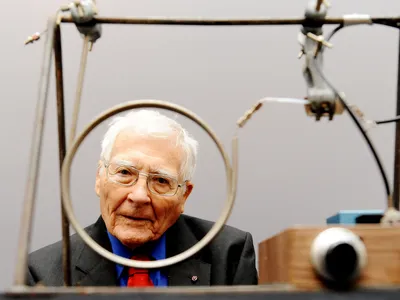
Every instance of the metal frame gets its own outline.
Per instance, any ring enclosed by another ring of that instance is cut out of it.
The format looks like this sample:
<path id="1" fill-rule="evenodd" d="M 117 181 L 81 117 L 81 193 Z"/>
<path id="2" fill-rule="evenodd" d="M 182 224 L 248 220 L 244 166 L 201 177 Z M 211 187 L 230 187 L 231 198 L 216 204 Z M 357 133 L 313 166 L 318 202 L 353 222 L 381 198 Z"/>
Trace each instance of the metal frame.
<path id="1" fill-rule="evenodd" d="M 48 78 L 44 67 L 42 71 L 36 122 L 34 129 L 34 136 L 31 157 L 31 163 L 21 229 L 18 258 L 14 286 L 11 290 L 19 293 L 24 291 L 28 292 L 38 288 L 26 288 L 26 278 L 27 262 L 30 240 L 30 233 L 34 204 L 36 179 L 38 172 L 44 122 L 44 113 L 46 106 L 48 87 Z M 242 26 L 247 25 L 252 26 L 275 25 L 299 25 L 316 26 L 326 24 L 344 24 L 347 20 L 343 18 L 326 18 L 317 21 L 304 18 L 262 19 L 181 19 L 155 18 L 126 18 L 96 17 L 95 22 L 99 24 L 131 24 L 154 25 L 169 25 L 210 26 Z M 56 91 L 57 95 L 57 110 L 59 145 L 59 154 L 60 172 L 66 153 L 66 140 L 64 106 L 64 84 L 62 58 L 61 27 L 52 17 L 49 21 L 46 44 L 52 42 L 55 59 Z M 64 273 L 64 286 L 71 286 L 71 278 L 69 244 L 69 222 L 62 206 L 63 263 Z M 397 123 L 395 140 L 394 193 L 395 208 L 399 208 L 400 198 L 399 192 L 400 186 L 400 123 Z M 369 19 L 374 23 L 389 25 L 395 27 L 400 25 L 400 17 L 374 17 Z M 400 115 L 400 43 L 399 45 L 399 63 L 397 105 L 397 115 Z M 61 17 L 61 23 L 74 23 L 72 17 Z M 116 292 L 120 289 L 107 289 L 107 291 Z M 39 291 L 45 292 L 44 288 L 40 286 Z M 57 290 L 49 287 L 48 292 Z M 49 62 L 45 62 L 44 66 L 49 67 Z M 73 289 L 79 292 L 81 289 Z M 104 289 L 97 289 L 103 291 Z"/>
<path id="2" fill-rule="evenodd" d="M 400 208 L 400 122 L 397 122 L 396 125 L 395 137 L 394 160 L 393 173 L 394 171 L 393 190 L 393 195 L 394 207 L 399 210 Z M 400 31 L 399 29 L 398 62 L 397 88 L 396 116 L 400 116 Z M 400 29 L 399 23 L 397 23 Z"/>

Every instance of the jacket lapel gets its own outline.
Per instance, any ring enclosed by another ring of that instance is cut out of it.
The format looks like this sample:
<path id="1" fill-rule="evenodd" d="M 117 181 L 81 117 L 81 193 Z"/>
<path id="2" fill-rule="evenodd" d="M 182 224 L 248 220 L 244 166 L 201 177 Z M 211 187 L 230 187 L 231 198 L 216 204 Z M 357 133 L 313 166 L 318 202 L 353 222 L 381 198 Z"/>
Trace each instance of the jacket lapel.
<path id="1" fill-rule="evenodd" d="M 210 286 L 210 264 L 204 262 L 200 260 L 194 259 L 189 259 L 185 261 L 175 265 L 171 266 L 168 273 L 168 286 Z"/>
<path id="2" fill-rule="evenodd" d="M 210 280 L 211 264 L 207 262 L 205 254 L 198 253 L 193 256 L 180 263 L 173 265 L 168 268 L 168 286 L 194 286 L 198 285 L 205 286 L 210 286 Z M 195 245 L 199 239 L 194 234 L 182 216 L 181 216 L 173 226 L 168 230 L 166 244 L 167 242 L 167 258 L 179 254 Z"/>
<path id="3" fill-rule="evenodd" d="M 74 256 L 77 258 L 71 264 L 75 266 L 74 273 L 74 278 L 78 286 L 117 286 L 115 263 L 104 258 L 96 253 L 80 239 L 81 244 L 77 250 L 78 255 Z M 111 245 L 108 238 L 104 222 L 100 217 L 88 233 L 97 243 L 109 251 L 111 251 Z"/>

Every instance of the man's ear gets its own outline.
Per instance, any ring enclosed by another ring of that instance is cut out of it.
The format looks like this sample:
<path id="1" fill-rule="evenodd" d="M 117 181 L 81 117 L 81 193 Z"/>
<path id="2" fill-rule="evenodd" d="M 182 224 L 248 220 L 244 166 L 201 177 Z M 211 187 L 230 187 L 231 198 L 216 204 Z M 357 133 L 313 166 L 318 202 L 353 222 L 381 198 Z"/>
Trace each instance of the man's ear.
<path id="1" fill-rule="evenodd" d="M 182 196 L 183 199 L 181 207 L 181 213 L 185 212 L 184 211 L 185 204 L 187 199 L 191 193 L 193 189 L 194 186 L 192 182 L 188 181 L 186 183 L 185 191 L 183 195 Z"/>
<path id="2" fill-rule="evenodd" d="M 96 174 L 95 187 L 95 191 L 98 197 L 99 196 L 100 198 L 100 191 L 101 179 L 102 173 L 101 175 L 102 169 L 102 165 L 100 161 L 99 160 Z"/>
<path id="3" fill-rule="evenodd" d="M 190 195 L 192 191 L 194 186 L 192 182 L 188 181 L 186 183 L 186 188 L 183 196 L 185 201 L 186 201 L 189 196 Z"/>

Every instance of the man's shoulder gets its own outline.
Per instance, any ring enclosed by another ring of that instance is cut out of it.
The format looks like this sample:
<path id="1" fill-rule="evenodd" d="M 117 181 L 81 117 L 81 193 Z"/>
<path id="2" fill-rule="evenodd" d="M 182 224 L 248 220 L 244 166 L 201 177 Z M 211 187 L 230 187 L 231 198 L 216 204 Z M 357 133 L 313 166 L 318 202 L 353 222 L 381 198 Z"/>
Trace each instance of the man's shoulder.
<path id="1" fill-rule="evenodd" d="M 251 233 L 230 225 L 225 224 L 219 232 L 196 256 L 202 261 L 210 264 L 214 266 L 214 275 L 217 278 L 223 278 L 222 282 L 217 280 L 217 284 L 235 283 L 250 284 L 257 282 L 256 278 L 255 259 L 255 250 Z M 177 252 L 180 253 L 204 238 L 210 231 L 215 224 L 215 222 L 208 220 L 186 215 L 182 215 L 178 222 L 178 230 L 173 232 L 175 236 L 171 235 L 172 241 L 182 245 L 177 246 Z"/>
<path id="2" fill-rule="evenodd" d="M 47 285 L 54 286 L 58 286 L 63 284 L 63 243 L 61 239 L 59 241 L 49 244 L 30 253 L 28 259 L 28 284 L 33 285 L 39 282 L 43 282 Z M 70 236 L 69 240 L 71 259 L 71 263 L 74 263 L 76 259 L 78 259 L 85 246 L 85 244 L 78 234 L 75 233 Z M 84 228 L 87 233 L 92 236 L 97 230 L 94 228 L 98 228 L 99 221 L 98 221 Z"/>
<path id="3" fill-rule="evenodd" d="M 29 254 L 29 259 L 30 263 L 33 263 L 45 261 L 54 261 L 61 260 L 62 256 L 63 243 L 61 239 L 58 241 L 54 242 L 38 249 L 34 251 Z M 70 251 L 74 253 L 81 243 L 83 243 L 82 239 L 80 238 L 78 234 L 75 233 L 70 236 Z M 90 233 L 92 229 L 96 224 L 94 223 L 83 229 Z"/>
<path id="4" fill-rule="evenodd" d="M 205 219 L 184 214 L 182 214 L 181 218 L 183 222 L 190 227 L 197 237 L 201 238 L 203 236 L 208 233 L 215 224 L 216 222 Z M 232 243 L 233 241 L 244 240 L 248 238 L 252 238 L 250 233 L 248 232 L 233 226 L 225 224 L 218 234 L 214 240 L 220 242 L 225 242 Z"/>

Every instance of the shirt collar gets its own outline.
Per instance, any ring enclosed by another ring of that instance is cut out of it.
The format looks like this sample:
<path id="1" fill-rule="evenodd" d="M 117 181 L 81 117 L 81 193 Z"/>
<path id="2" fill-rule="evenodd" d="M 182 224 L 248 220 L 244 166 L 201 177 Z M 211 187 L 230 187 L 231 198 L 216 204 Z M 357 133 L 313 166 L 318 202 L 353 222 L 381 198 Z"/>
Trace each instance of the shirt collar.
<path id="1" fill-rule="evenodd" d="M 107 232 L 111 245 L 113 253 L 119 256 L 129 259 L 133 256 L 133 251 L 124 245 L 114 236 Z M 165 233 L 156 241 L 155 241 L 151 248 L 151 252 L 149 254 L 153 259 L 157 260 L 166 259 L 166 235 Z M 125 267 L 116 263 L 117 275 L 119 279 Z"/>

